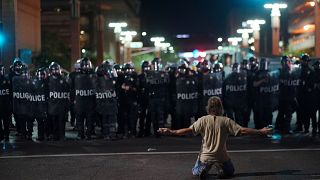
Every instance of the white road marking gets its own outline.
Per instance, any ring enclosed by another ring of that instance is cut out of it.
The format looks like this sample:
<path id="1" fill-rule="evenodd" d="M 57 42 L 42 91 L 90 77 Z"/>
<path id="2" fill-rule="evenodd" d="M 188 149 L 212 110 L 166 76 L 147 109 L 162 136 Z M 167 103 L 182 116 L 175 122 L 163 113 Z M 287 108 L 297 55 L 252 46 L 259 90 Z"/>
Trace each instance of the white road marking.
<path id="1" fill-rule="evenodd" d="M 200 152 L 198 151 L 176 151 L 172 152 L 137 152 L 117 153 L 97 153 L 77 154 L 62 154 L 42 155 L 29 155 L 9 156 L 0 156 L 0 159 L 10 159 L 29 158 L 37 158 L 58 157 L 74 157 L 95 156 L 112 156 L 133 155 L 162 155 L 183 154 L 197 154 Z M 227 151 L 230 153 L 250 153 L 271 152 L 287 152 L 308 151 L 320 151 L 320 148 L 302 148 L 298 149 L 271 149 L 251 150 L 233 150 Z"/>

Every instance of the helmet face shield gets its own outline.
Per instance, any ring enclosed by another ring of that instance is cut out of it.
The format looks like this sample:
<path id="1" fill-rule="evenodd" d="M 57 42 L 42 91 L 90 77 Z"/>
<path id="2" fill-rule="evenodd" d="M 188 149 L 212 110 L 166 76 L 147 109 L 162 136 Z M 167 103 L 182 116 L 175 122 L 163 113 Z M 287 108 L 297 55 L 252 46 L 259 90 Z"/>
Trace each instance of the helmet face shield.
<path id="1" fill-rule="evenodd" d="M 80 61 L 80 71 L 83 73 L 91 73 L 93 71 L 93 67 L 91 62 L 90 60 L 86 58 L 82 58 Z"/>
<path id="2" fill-rule="evenodd" d="M 16 75 L 21 75 L 22 73 L 23 67 L 24 65 L 22 61 L 18 58 L 16 58 L 13 63 L 13 70 Z"/>
<path id="3" fill-rule="evenodd" d="M 232 67 L 232 72 L 240 73 L 241 69 L 241 68 L 240 64 L 236 63 L 234 63 Z"/>
<path id="4" fill-rule="evenodd" d="M 36 72 L 36 76 L 38 80 L 45 80 L 47 78 L 47 74 L 46 69 L 42 68 L 38 69 Z"/>
<path id="5" fill-rule="evenodd" d="M 262 58 L 260 61 L 259 66 L 259 70 L 269 70 L 269 61 L 266 59 Z"/>
<path id="6" fill-rule="evenodd" d="M 49 72 L 51 76 L 60 76 L 62 75 L 61 70 L 61 68 L 59 64 L 55 62 L 52 62 L 49 66 Z"/>

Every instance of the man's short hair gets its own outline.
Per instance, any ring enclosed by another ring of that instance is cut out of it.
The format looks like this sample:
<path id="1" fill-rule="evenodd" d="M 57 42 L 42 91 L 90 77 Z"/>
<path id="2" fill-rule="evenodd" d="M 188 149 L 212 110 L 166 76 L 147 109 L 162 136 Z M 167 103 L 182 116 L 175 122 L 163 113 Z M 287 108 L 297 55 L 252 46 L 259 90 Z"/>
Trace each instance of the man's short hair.
<path id="1" fill-rule="evenodd" d="M 215 96 L 209 98 L 208 103 L 206 107 L 206 108 L 208 114 L 212 114 L 218 116 L 222 116 L 224 114 L 224 110 L 221 99 L 219 97 Z"/>

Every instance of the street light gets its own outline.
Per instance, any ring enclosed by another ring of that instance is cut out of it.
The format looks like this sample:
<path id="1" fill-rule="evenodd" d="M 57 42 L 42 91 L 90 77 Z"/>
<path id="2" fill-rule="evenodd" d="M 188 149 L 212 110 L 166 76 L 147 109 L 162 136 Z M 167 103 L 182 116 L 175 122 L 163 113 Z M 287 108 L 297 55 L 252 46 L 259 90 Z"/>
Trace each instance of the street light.
<path id="1" fill-rule="evenodd" d="M 242 41 L 242 38 L 238 37 L 230 37 L 229 39 L 228 37 L 228 42 L 230 42 L 233 46 L 237 46 L 240 41 Z"/>
<path id="2" fill-rule="evenodd" d="M 160 53 L 161 49 L 161 42 L 165 41 L 165 38 L 163 37 L 151 37 L 150 41 L 154 42 L 156 57 L 160 58 L 161 52 Z"/>
<path id="3" fill-rule="evenodd" d="M 238 33 L 242 35 L 242 39 L 244 41 L 242 41 L 244 49 L 245 48 L 249 47 L 248 46 L 249 33 L 253 33 L 253 29 L 238 29 L 237 32 Z"/>
<path id="4" fill-rule="evenodd" d="M 131 60 L 131 49 L 130 45 L 132 41 L 133 37 L 137 35 L 137 32 L 135 31 L 123 31 L 120 33 L 121 39 L 122 37 L 122 42 L 124 45 L 124 60 Z"/>
<path id="5" fill-rule="evenodd" d="M 258 54 L 260 53 L 260 26 L 266 23 L 265 20 L 257 19 L 253 19 L 255 20 L 248 20 L 247 19 L 246 24 L 250 25 L 250 26 L 252 29 L 253 30 L 254 44 L 255 53 Z"/>
<path id="6" fill-rule="evenodd" d="M 129 25 L 125 22 L 115 22 L 117 23 L 113 22 L 111 23 L 110 23 L 107 25 L 111 28 L 114 28 L 114 33 L 119 33 L 123 30 L 121 29 L 128 26 Z"/>
<path id="7" fill-rule="evenodd" d="M 279 48 L 280 30 L 280 18 L 281 14 L 280 9 L 284 9 L 287 8 L 287 4 L 281 3 L 275 3 L 273 4 L 266 4 L 265 3 L 264 8 L 269 9 L 271 9 L 271 18 L 272 36 L 272 40 L 273 44 L 272 53 L 274 55 L 279 55 L 280 53 Z"/>
<path id="8" fill-rule="evenodd" d="M 108 27 L 113 28 L 114 28 L 114 30 L 116 41 L 116 62 L 118 63 L 122 63 L 121 60 L 121 43 L 119 42 L 120 40 L 120 34 L 122 30 L 122 28 L 126 27 L 129 25 L 125 22 L 112 22 L 108 24 Z"/>

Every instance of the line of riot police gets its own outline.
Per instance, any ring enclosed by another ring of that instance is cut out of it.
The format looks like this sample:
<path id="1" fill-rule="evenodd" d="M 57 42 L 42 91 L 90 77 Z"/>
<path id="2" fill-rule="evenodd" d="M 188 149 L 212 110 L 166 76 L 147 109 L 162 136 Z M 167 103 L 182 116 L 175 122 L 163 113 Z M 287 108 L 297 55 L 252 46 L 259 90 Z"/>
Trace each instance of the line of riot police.
<path id="1" fill-rule="evenodd" d="M 312 123 L 312 133 L 316 135 L 320 127 L 316 114 L 320 106 L 320 65 L 319 61 L 311 63 L 308 55 L 302 55 L 300 64 L 295 64 L 292 60 L 285 56 L 281 58 L 281 68 L 273 70 L 269 68 L 270 62 L 262 57 L 259 61 L 253 57 L 240 63 L 233 64 L 231 74 L 225 74 L 221 63 L 212 63 L 206 60 L 199 62 L 196 69 L 191 69 L 189 61 L 182 59 L 174 64 L 168 65 L 164 68 L 159 58 L 149 61 L 143 61 L 141 67 L 141 74 L 136 72 L 133 64 L 129 63 L 122 66 L 114 64 L 112 60 L 106 60 L 94 70 L 91 61 L 87 58 L 83 58 L 77 61 L 74 66 L 75 71 L 66 76 L 61 73 L 61 66 L 53 61 L 48 68 L 41 68 L 37 70 L 34 77 L 30 77 L 27 66 L 19 59 L 15 59 L 8 75 L 5 75 L 4 69 L 1 65 L 0 82 L 0 96 L 1 118 L 0 139 L 8 140 L 12 113 L 14 118 L 18 136 L 29 139 L 32 137 L 33 123 L 36 119 L 38 126 L 38 140 L 50 139 L 57 140 L 65 138 L 65 125 L 68 118 L 78 132 L 78 139 L 91 139 L 95 134 L 96 126 L 101 126 L 101 133 L 106 140 L 114 140 L 118 138 L 149 136 L 153 133 L 157 137 L 157 128 L 170 124 L 173 129 L 189 127 L 192 121 L 206 114 L 206 107 L 209 97 L 218 96 L 224 101 L 225 115 L 233 119 L 242 126 L 248 126 L 253 111 L 254 128 L 261 128 L 273 123 L 273 112 L 279 110 L 275 122 L 275 128 L 282 133 L 291 133 L 291 122 L 293 113 L 297 112 L 297 122 L 294 131 L 309 133 L 310 119 Z M 170 119 L 171 123 L 166 122 Z"/>

